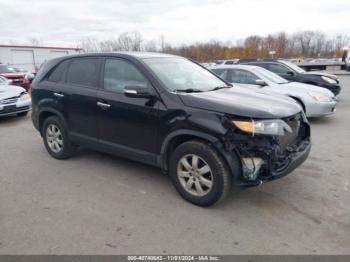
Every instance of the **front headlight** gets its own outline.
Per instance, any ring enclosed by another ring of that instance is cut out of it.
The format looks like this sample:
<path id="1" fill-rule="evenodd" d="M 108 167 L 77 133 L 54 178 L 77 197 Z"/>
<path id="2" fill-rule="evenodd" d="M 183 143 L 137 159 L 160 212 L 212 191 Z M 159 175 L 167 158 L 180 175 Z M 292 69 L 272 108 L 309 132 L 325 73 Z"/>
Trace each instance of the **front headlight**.
<path id="1" fill-rule="evenodd" d="M 308 95 L 316 101 L 319 102 L 331 102 L 332 100 L 331 98 L 326 96 L 322 94 L 312 93 L 313 92 L 308 92 Z"/>
<path id="2" fill-rule="evenodd" d="M 337 84 L 337 81 L 331 78 L 324 76 L 320 77 L 325 81 L 330 84 Z"/>
<path id="3" fill-rule="evenodd" d="M 25 93 L 21 94 L 21 95 L 19 99 L 21 101 L 26 101 L 31 99 L 29 94 L 28 93 Z"/>
<path id="4" fill-rule="evenodd" d="M 278 119 L 274 120 L 265 120 L 253 121 L 255 120 L 247 121 L 233 121 L 233 123 L 236 127 L 242 131 L 249 133 L 253 134 L 252 135 L 256 134 L 273 135 L 283 136 L 285 133 L 285 131 L 292 133 L 292 131 L 291 127 L 282 120 Z"/>

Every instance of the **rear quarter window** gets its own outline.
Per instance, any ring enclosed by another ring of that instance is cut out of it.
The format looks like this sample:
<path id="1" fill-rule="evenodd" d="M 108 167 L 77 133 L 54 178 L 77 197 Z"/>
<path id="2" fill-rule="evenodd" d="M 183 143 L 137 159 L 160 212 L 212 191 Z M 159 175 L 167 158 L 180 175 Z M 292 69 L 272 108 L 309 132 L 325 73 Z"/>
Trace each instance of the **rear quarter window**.
<path id="1" fill-rule="evenodd" d="M 70 62 L 70 60 L 66 60 L 57 65 L 48 75 L 46 79 L 47 81 L 54 82 L 60 82 L 63 78 L 64 73 L 65 73 Z"/>

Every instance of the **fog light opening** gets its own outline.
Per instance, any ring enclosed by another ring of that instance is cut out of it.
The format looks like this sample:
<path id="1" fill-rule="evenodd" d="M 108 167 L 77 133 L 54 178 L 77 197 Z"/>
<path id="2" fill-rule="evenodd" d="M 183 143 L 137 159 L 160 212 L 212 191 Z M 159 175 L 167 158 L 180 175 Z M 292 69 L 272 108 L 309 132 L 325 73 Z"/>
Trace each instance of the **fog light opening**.
<path id="1" fill-rule="evenodd" d="M 243 173 L 243 177 L 248 180 L 251 181 L 252 181 L 256 180 L 262 165 L 264 164 L 264 161 L 260 158 L 252 157 L 248 157 L 250 158 L 242 158 Z"/>

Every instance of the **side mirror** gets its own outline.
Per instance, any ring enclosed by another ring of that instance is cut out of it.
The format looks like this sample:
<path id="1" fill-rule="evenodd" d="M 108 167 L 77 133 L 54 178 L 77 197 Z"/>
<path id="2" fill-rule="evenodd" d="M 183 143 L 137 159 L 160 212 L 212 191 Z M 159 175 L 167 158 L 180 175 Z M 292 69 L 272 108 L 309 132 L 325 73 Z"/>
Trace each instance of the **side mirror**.
<path id="1" fill-rule="evenodd" d="M 267 86 L 267 84 L 264 80 L 260 79 L 258 79 L 255 81 L 256 85 L 262 86 L 260 87 Z"/>
<path id="2" fill-rule="evenodd" d="M 292 76 L 294 76 L 294 72 L 290 71 L 289 72 L 288 70 L 287 75 Z"/>
<path id="3" fill-rule="evenodd" d="M 137 98 L 149 98 L 154 97 L 154 95 L 147 86 L 135 85 L 125 86 L 124 90 L 124 94 L 128 97 Z"/>

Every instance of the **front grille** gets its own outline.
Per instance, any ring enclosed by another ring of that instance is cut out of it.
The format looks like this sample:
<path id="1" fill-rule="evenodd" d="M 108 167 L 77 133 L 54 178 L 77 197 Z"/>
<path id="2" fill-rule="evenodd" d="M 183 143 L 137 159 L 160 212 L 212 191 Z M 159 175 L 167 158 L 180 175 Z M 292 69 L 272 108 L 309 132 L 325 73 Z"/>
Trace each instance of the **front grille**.
<path id="1" fill-rule="evenodd" d="M 9 104 L 16 103 L 18 99 L 18 97 L 12 97 L 10 98 L 5 99 L 1 100 L 0 101 L 0 105 L 5 105 Z"/>
<path id="2" fill-rule="evenodd" d="M 17 84 L 21 84 L 23 82 L 22 79 L 15 79 L 11 81 L 13 82 L 11 83 Z"/>
<path id="3" fill-rule="evenodd" d="M 279 139 L 279 143 L 283 151 L 285 150 L 287 146 L 296 144 L 299 133 L 300 128 L 302 120 L 302 117 L 300 113 L 299 114 L 286 118 L 282 119 L 291 127 L 292 131 L 292 133 L 286 131 L 284 136 L 281 136 L 277 139 Z"/>

